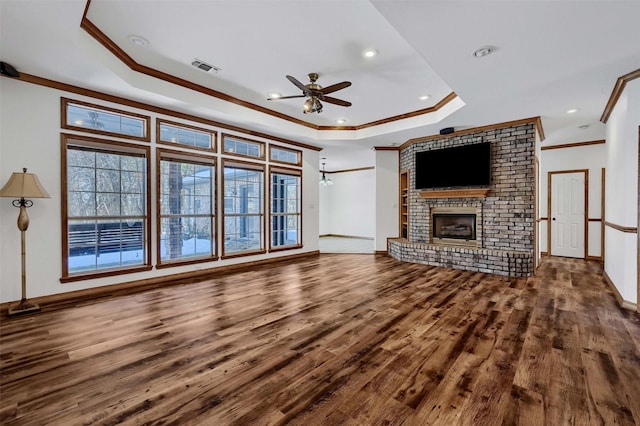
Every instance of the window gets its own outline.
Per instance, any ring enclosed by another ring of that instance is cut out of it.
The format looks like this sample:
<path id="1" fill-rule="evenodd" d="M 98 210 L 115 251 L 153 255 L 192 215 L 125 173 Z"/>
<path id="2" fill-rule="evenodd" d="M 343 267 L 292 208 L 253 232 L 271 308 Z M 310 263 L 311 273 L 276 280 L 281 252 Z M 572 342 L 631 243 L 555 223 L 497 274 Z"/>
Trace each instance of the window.
<path id="1" fill-rule="evenodd" d="M 271 209 L 270 213 L 271 249 L 289 248 L 300 247 L 301 245 L 300 225 L 301 217 L 300 207 L 301 203 L 301 176 L 300 171 L 275 168 L 270 169 L 270 180 L 271 184 L 270 201 Z"/>
<path id="2" fill-rule="evenodd" d="M 216 255 L 215 210 L 215 170 L 214 159 L 203 158 L 199 161 L 166 151 L 159 151 L 159 211 L 158 264 L 187 260 L 209 261 Z"/>
<path id="3" fill-rule="evenodd" d="M 72 131 L 61 133 L 62 177 L 62 282 L 86 280 L 121 274 L 164 268 L 302 247 L 302 218 L 301 193 L 303 145 L 277 138 L 273 141 L 259 133 L 248 132 L 246 138 L 239 127 L 221 131 L 218 124 L 182 114 L 172 115 L 170 111 L 154 110 L 154 114 L 163 114 L 163 118 L 152 117 L 150 112 L 135 113 L 81 101 L 61 97 L 61 126 Z M 155 135 L 150 136 L 151 118 L 155 119 Z"/>
<path id="4" fill-rule="evenodd" d="M 224 134 L 222 135 L 223 145 L 223 153 L 242 156 L 263 159 L 265 158 L 265 145 L 264 143 L 229 135 Z"/>
<path id="5" fill-rule="evenodd" d="M 62 98 L 62 106 L 63 110 L 62 119 L 62 127 L 64 128 L 102 134 L 120 136 L 150 142 L 149 129 L 150 118 L 142 115 L 120 111 L 115 109 L 95 105 L 83 102 Z"/>
<path id="6" fill-rule="evenodd" d="M 157 131 L 157 137 L 158 141 L 163 143 L 184 145 L 193 148 L 211 150 L 215 151 L 216 139 L 216 132 L 192 126 L 174 123 L 162 120 L 158 120 Z"/>
<path id="7" fill-rule="evenodd" d="M 71 281 L 68 277 L 80 275 L 84 278 L 88 275 L 109 272 L 109 274 L 131 272 L 131 270 L 150 269 L 148 258 L 148 218 L 147 187 L 148 152 L 147 148 L 117 143 L 109 143 L 89 138 L 76 139 L 70 135 L 63 135 L 63 216 L 63 281 Z"/>
<path id="8" fill-rule="evenodd" d="M 289 149 L 272 145 L 270 148 L 270 161 L 273 162 L 284 163 L 297 166 L 301 166 L 302 152 L 297 150 Z"/>
<path id="9" fill-rule="evenodd" d="M 236 254 L 264 252 L 264 170 L 262 165 L 226 161 L 224 164 L 223 173 L 224 207 L 223 230 L 224 245 L 223 250 L 223 257 Z"/>

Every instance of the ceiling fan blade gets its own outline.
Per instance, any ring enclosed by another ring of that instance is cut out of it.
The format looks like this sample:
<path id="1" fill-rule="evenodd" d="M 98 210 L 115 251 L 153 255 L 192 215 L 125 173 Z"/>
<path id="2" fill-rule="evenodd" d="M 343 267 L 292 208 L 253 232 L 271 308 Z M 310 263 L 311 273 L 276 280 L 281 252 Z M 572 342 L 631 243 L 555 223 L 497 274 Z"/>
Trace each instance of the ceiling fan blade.
<path id="1" fill-rule="evenodd" d="M 298 98 L 302 98 L 307 96 L 303 94 L 304 95 L 299 95 L 285 96 L 274 98 L 267 98 L 267 100 L 278 100 L 283 99 Z"/>
<path id="2" fill-rule="evenodd" d="M 302 90 L 305 95 L 308 95 L 309 89 L 303 84 L 294 77 L 290 76 L 291 75 L 286 75 L 286 78 L 291 82 L 297 87 L 301 90 Z"/>
<path id="3" fill-rule="evenodd" d="M 326 102 L 346 107 L 352 106 L 351 102 L 346 101 L 339 99 L 327 96 L 324 96 L 322 100 Z"/>
<path id="4" fill-rule="evenodd" d="M 345 81 L 340 83 L 335 84 L 325 87 L 320 90 L 323 94 L 328 94 L 345 88 L 351 86 L 352 82 Z"/>

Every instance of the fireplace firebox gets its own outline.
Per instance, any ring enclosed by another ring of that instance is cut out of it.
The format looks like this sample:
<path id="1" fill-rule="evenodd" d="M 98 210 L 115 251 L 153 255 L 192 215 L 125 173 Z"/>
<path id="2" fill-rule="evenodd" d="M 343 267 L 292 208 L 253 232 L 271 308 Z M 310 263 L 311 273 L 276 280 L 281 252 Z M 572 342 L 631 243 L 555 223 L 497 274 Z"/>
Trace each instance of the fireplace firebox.
<path id="1" fill-rule="evenodd" d="M 477 246 L 476 227 L 477 215 L 475 209 L 443 209 L 432 211 L 431 218 L 431 235 L 432 243 L 442 244 Z"/>

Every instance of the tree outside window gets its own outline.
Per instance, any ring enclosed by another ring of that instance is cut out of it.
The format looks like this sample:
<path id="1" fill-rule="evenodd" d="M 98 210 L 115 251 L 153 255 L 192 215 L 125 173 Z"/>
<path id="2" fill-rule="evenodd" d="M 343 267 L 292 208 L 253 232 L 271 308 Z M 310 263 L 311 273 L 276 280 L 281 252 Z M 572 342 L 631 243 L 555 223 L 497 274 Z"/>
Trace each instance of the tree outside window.
<path id="1" fill-rule="evenodd" d="M 215 220 L 214 209 L 215 167 L 211 164 L 206 164 L 176 159 L 165 158 L 160 161 L 160 191 L 159 195 L 160 209 L 160 243 L 159 252 L 160 262 L 203 257 L 212 257 L 215 253 Z"/>

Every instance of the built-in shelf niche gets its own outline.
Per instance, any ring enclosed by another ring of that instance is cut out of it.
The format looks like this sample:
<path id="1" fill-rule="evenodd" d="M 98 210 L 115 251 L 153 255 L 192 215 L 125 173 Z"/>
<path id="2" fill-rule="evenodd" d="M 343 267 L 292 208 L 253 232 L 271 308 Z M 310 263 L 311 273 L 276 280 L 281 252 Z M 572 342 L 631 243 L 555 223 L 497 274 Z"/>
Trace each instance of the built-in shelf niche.
<path id="1" fill-rule="evenodd" d="M 402 172 L 400 175 L 400 238 L 408 239 L 408 231 L 409 209 L 409 201 L 408 178 L 408 172 Z"/>

